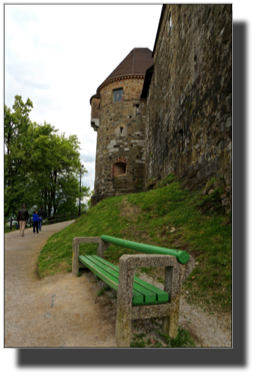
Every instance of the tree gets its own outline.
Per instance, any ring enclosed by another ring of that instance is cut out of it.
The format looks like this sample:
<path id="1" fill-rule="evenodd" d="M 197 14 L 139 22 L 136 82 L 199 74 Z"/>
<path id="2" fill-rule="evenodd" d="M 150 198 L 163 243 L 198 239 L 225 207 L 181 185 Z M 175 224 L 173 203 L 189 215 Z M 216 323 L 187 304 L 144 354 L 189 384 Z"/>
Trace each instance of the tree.
<path id="1" fill-rule="evenodd" d="M 21 97 L 17 95 L 13 106 L 13 111 L 5 105 L 4 108 L 4 143 L 5 147 L 4 166 L 4 179 L 5 201 L 5 217 L 15 213 L 17 211 L 18 205 L 26 200 L 25 190 L 28 180 L 28 176 L 26 168 L 27 163 L 26 152 L 23 147 L 27 135 L 28 129 L 31 124 L 29 117 L 29 113 L 33 107 L 33 103 L 28 98 L 25 104 Z"/>
<path id="2" fill-rule="evenodd" d="M 63 134 L 59 135 L 58 130 L 49 124 L 39 125 L 30 121 L 29 116 L 30 109 L 33 105 L 29 98 L 25 104 L 24 104 L 20 96 L 16 96 L 12 111 L 5 106 L 5 217 L 15 213 L 22 203 L 26 203 L 27 208 L 42 206 L 45 211 L 47 216 L 55 215 L 58 213 L 73 212 L 77 210 L 76 200 L 79 199 L 79 185 L 78 179 L 81 166 L 79 148 L 80 148 L 77 136 L 69 136 L 68 138 Z M 86 196 L 90 190 L 82 186 L 82 196 Z M 82 170 L 83 173 L 88 171 Z"/>

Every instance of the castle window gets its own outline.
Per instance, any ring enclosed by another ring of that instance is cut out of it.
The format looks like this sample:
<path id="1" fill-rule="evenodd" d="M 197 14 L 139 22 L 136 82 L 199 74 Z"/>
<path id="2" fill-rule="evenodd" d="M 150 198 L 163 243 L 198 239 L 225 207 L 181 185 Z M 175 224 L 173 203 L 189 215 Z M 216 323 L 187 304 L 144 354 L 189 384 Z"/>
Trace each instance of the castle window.
<path id="1" fill-rule="evenodd" d="M 122 135 L 123 131 L 123 127 L 120 127 L 120 132 Z"/>
<path id="2" fill-rule="evenodd" d="M 139 115 L 140 115 L 139 104 L 135 104 L 133 105 L 135 108 L 136 112 L 136 116 Z"/>
<path id="3" fill-rule="evenodd" d="M 126 175 L 127 171 L 127 164 L 122 162 L 118 162 L 118 163 L 113 164 L 113 176 L 122 176 Z"/>
<path id="4" fill-rule="evenodd" d="M 113 101 L 115 102 L 122 101 L 123 99 L 123 88 L 121 88 L 119 89 L 113 90 Z"/>

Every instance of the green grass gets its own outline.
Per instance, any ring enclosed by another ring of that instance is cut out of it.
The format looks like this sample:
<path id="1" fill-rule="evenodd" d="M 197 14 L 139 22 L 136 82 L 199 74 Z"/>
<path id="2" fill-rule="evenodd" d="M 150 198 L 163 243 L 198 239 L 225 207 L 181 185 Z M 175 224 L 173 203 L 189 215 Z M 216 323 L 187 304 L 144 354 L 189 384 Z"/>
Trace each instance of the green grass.
<path id="1" fill-rule="evenodd" d="M 196 346 L 188 330 L 185 329 L 179 326 L 177 335 L 174 339 L 169 336 L 165 335 L 158 331 L 155 331 L 163 338 L 165 345 L 162 344 L 158 339 L 154 337 L 146 339 L 146 334 L 142 333 L 138 334 L 134 334 L 131 341 L 130 347 L 135 348 L 179 348 L 196 347 Z"/>
<path id="2" fill-rule="evenodd" d="M 38 271 L 40 278 L 60 272 L 71 272 L 72 254 L 72 242 L 74 237 L 98 237 L 103 234 L 134 241 L 176 249 L 185 250 L 195 257 L 197 265 L 182 287 L 182 293 L 189 291 L 185 296 L 190 303 L 194 303 L 212 311 L 231 311 L 232 284 L 232 227 L 229 216 L 222 214 L 222 210 L 219 204 L 219 190 L 212 197 L 203 196 L 201 191 L 192 191 L 182 188 L 181 183 L 175 181 L 174 175 L 170 175 L 165 179 L 156 185 L 156 189 L 146 192 L 124 196 L 105 199 L 66 228 L 49 238 L 38 259 Z M 105 259 L 117 265 L 120 258 L 124 254 L 131 254 L 136 252 L 112 245 L 105 251 Z M 127 215 L 120 214 L 120 205 L 125 199 L 135 212 L 133 220 Z M 96 254 L 96 244 L 80 244 L 80 254 Z M 145 272 L 162 282 L 163 278 L 154 269 L 150 269 Z M 212 202 L 212 207 L 208 208 L 208 202 Z M 205 209 L 200 205 L 206 205 Z"/>
<path id="3" fill-rule="evenodd" d="M 105 290 L 106 291 L 110 291 L 111 289 L 111 287 L 107 285 L 103 287 L 101 287 L 103 288 L 98 291 L 100 292 L 97 292 L 98 297 L 99 296 L 104 295 Z"/>

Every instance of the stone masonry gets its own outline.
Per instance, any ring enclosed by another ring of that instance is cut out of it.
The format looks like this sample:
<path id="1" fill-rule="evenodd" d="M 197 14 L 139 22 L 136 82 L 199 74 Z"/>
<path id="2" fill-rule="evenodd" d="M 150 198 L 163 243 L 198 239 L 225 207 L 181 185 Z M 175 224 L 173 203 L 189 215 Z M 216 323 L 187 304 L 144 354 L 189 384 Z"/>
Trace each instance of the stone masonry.
<path id="1" fill-rule="evenodd" d="M 145 67 L 141 74 L 135 73 L 134 69 L 130 65 L 130 60 L 125 71 L 131 73 L 128 75 L 122 75 L 122 71 L 114 77 L 108 78 L 98 89 L 98 93 L 91 98 L 92 112 L 92 126 L 98 132 L 97 140 L 96 165 L 94 195 L 92 199 L 92 206 L 106 197 L 142 191 L 144 185 L 145 175 L 145 119 L 141 112 L 144 111 L 144 103 L 139 110 L 141 92 L 143 87 Z M 122 100 L 115 102 L 113 98 L 114 91 L 122 89 Z M 147 49 L 135 49 L 131 52 L 143 50 L 148 57 L 150 65 L 152 62 L 151 55 L 151 51 Z"/>
<path id="2" fill-rule="evenodd" d="M 227 184 L 231 186 L 232 116 L 232 5 L 167 5 L 163 7 L 160 23 L 153 52 L 154 62 L 153 72 L 146 96 L 147 103 L 146 124 L 146 182 L 153 178 L 163 178 L 170 173 L 194 187 L 198 185 L 204 185 L 211 177 L 224 178 Z"/>
<path id="3" fill-rule="evenodd" d="M 170 4 L 163 6 L 151 62 L 137 73 L 133 70 L 129 76 L 123 74 L 118 77 L 122 67 L 118 67 L 98 89 L 96 94 L 91 98 L 92 114 L 91 124 L 98 133 L 97 143 L 95 188 L 92 206 L 105 197 L 141 191 L 147 188 L 147 183 L 154 178 L 161 179 L 171 173 L 191 187 L 203 186 L 213 177 L 225 179 L 227 192 L 224 196 L 224 206 L 230 208 L 231 203 L 232 155 L 232 5 L 227 4 L 201 5 L 178 5 Z M 123 87 L 123 100 L 113 103 L 113 90 Z M 138 56 L 138 63 L 145 61 Z M 139 51 L 149 49 L 133 49 Z"/>

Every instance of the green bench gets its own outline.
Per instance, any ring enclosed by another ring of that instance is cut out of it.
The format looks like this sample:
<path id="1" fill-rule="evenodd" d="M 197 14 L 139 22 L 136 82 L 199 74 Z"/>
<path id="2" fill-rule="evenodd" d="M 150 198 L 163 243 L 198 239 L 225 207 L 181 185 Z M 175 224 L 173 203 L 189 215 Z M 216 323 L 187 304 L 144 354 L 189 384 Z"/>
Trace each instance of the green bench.
<path id="1" fill-rule="evenodd" d="M 97 276 L 107 284 L 113 288 L 114 290 L 118 291 L 119 267 L 118 267 L 95 255 L 91 256 L 79 256 L 79 262 L 80 262 L 89 269 Z M 168 293 L 134 276 L 132 306 L 139 305 L 154 304 L 165 303 L 169 301 L 169 297 Z"/>
<path id="2" fill-rule="evenodd" d="M 162 317 L 162 332 L 176 338 L 178 327 L 179 303 L 180 284 L 182 271 L 185 266 L 185 274 L 189 274 L 188 268 L 189 256 L 187 252 L 174 250 L 143 244 L 103 235 L 100 237 L 88 237 L 74 238 L 73 245 L 72 272 L 77 275 L 80 268 L 86 267 L 107 284 L 117 291 L 116 334 L 116 347 L 130 347 L 131 320 L 141 318 Z M 135 268 L 144 267 L 155 267 L 165 266 L 165 274 L 164 291 L 134 276 L 134 272 Z M 103 258 L 104 252 L 110 244 L 121 246 L 141 252 L 141 254 L 135 255 L 123 255 L 119 261 L 119 267 L 108 262 Z M 79 255 L 79 247 L 80 243 L 97 243 L 97 255 Z"/>

